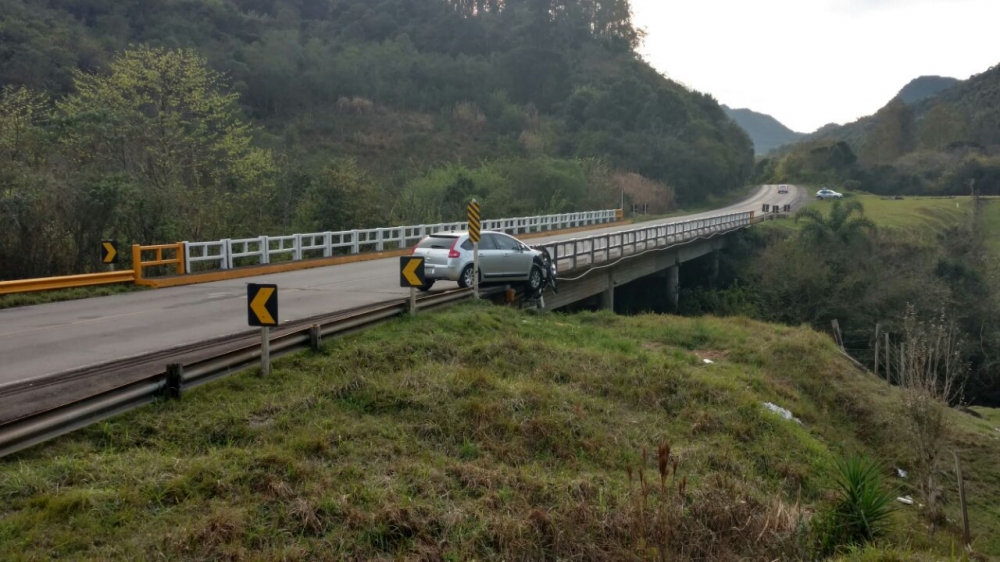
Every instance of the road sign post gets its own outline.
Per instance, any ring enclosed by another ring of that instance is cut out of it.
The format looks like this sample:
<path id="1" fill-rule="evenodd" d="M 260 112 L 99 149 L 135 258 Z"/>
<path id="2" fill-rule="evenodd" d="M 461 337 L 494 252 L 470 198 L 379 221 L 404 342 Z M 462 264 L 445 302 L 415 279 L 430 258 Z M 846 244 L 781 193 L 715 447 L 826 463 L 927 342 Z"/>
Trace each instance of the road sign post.
<path id="1" fill-rule="evenodd" d="M 270 372 L 270 361 L 269 338 L 269 332 L 270 328 L 264 325 L 261 329 L 261 337 L 262 341 L 261 346 L 261 376 L 269 376 Z"/>
<path id="2" fill-rule="evenodd" d="M 410 291 L 409 304 L 409 311 L 411 316 L 416 315 L 416 289 L 426 284 L 424 261 L 423 257 L 404 256 L 400 258 L 400 287 L 409 287 Z"/>
<path id="3" fill-rule="evenodd" d="M 247 302 L 248 306 L 248 326 L 261 328 L 261 376 L 266 376 L 270 374 L 270 360 L 269 337 L 270 326 L 278 326 L 278 286 L 271 284 L 248 284 Z"/>
<path id="4" fill-rule="evenodd" d="M 102 240 L 101 251 L 101 260 L 103 264 L 110 266 L 110 270 L 114 271 L 115 267 L 119 260 L 118 251 L 118 244 L 116 240 Z"/>
<path id="5" fill-rule="evenodd" d="M 479 260 L 479 244 L 481 237 L 481 210 L 477 201 L 474 198 L 469 204 L 467 210 L 469 229 L 469 235 L 470 239 L 473 243 L 473 282 L 474 298 L 479 299 L 479 279 L 480 275 Z"/>

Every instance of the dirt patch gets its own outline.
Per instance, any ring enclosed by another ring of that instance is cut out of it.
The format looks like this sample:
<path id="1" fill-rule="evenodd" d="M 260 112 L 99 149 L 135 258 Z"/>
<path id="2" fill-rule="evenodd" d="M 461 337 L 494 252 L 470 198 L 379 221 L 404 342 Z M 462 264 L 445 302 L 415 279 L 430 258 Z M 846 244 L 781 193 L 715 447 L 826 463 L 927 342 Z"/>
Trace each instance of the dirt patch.
<path id="1" fill-rule="evenodd" d="M 640 346 L 644 349 L 652 351 L 657 351 L 662 350 L 665 346 L 664 344 L 656 342 L 645 342 Z"/>
<path id="2" fill-rule="evenodd" d="M 694 352 L 699 359 L 703 360 L 707 359 L 716 362 L 726 359 L 728 357 L 729 351 L 699 350 Z"/>

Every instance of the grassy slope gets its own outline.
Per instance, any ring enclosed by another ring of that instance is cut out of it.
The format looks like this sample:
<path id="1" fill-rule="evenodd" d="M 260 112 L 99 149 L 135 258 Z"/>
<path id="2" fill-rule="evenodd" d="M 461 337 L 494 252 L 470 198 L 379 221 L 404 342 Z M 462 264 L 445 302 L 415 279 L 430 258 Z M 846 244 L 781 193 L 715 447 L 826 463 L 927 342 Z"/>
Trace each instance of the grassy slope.
<path id="1" fill-rule="evenodd" d="M 278 361 L 275 375 L 263 381 L 248 372 L 190 393 L 182 402 L 157 404 L 0 462 L 0 541 L 7 559 L 361 559 L 606 559 L 653 558 L 642 545 L 667 540 L 672 553 L 688 557 L 765 559 L 786 558 L 796 551 L 796 514 L 810 512 L 824 494 L 826 468 L 834 455 L 861 450 L 907 467 L 893 419 L 894 391 L 847 365 L 824 335 L 737 319 L 612 316 L 608 314 L 534 315 L 483 305 L 467 305 L 445 312 L 397 321 L 364 334 L 329 342 L 323 354 L 301 354 Z M 1000 555 L 1000 482 L 991 461 L 1000 455 L 998 423 L 954 414 L 968 479 L 977 549 Z M 654 500 L 645 508 L 624 467 L 639 464 L 643 447 L 651 447 L 653 457 L 645 466 L 647 480 L 656 480 L 656 443 L 672 441 L 681 476 L 688 478 L 683 515 L 670 515 L 673 536 L 663 539 Z M 897 513 L 895 539 L 915 549 L 932 548 L 945 555 L 954 544 L 949 531 L 929 543 L 906 508 Z M 761 410 L 763 400 L 791 409 L 804 427 Z M 804 508 L 794 507 L 800 492 Z"/>
<path id="2" fill-rule="evenodd" d="M 892 200 L 866 194 L 847 194 L 847 199 L 860 201 L 864 206 L 865 214 L 879 226 L 891 229 L 937 233 L 958 223 L 972 212 L 972 201 L 970 197 L 937 198 L 925 197 L 908 197 L 901 200 Z M 985 226 L 992 232 L 1000 233 L 1000 201 L 989 199 L 985 205 Z M 788 219 L 765 224 L 775 228 L 796 228 L 795 221 Z M 816 201 L 812 204 L 827 209 L 832 201 Z"/>

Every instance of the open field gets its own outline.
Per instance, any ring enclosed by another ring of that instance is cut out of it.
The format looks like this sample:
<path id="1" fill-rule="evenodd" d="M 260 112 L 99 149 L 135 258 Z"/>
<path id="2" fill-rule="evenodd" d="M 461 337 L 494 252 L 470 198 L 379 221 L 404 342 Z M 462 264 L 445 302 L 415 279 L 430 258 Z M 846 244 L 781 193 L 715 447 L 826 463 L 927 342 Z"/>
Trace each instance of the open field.
<path id="1" fill-rule="evenodd" d="M 162 402 L 0 462 L 0 541 L 4 560 L 75 559 L 318 560 L 655 559 L 663 546 L 678 559 L 790 559 L 805 553 L 810 540 L 803 522 L 825 505 L 833 458 L 860 451 L 892 466 L 909 467 L 910 455 L 896 425 L 897 392 L 847 363 L 825 335 L 738 319 L 529 314 L 479 303 L 390 323 L 360 335 L 328 342 L 322 353 L 304 353 L 277 361 L 274 375 L 264 380 L 248 372 L 194 391 L 179 402 Z M 983 419 L 952 412 L 953 441 L 965 461 L 976 550 L 1000 556 L 1000 477 L 994 467 L 1000 452 L 997 414 L 987 410 Z M 949 526 L 928 540 L 912 509 L 899 504 L 887 559 L 941 559 L 957 551 L 956 501 L 948 503 Z M 671 443 L 662 491 L 656 453 L 659 443 Z M 764 401 L 789 409 L 802 423 L 785 420 L 761 407 Z M 896 493 L 916 496 L 910 480 L 893 479 Z M 945 478 L 947 498 L 953 499 L 954 482 Z"/>
<path id="2" fill-rule="evenodd" d="M 899 200 L 888 199 L 872 195 L 847 193 L 844 201 L 856 200 L 863 204 L 866 215 L 880 227 L 898 230 L 936 234 L 967 219 L 971 215 L 973 208 L 971 197 L 909 197 Z M 989 239 L 1000 248 L 1000 200 L 993 198 L 984 198 L 983 214 L 983 224 L 990 234 Z M 793 218 L 789 219 L 765 223 L 766 228 L 794 229 L 798 227 Z M 811 206 L 825 208 L 832 205 L 833 201 L 814 201 Z"/>

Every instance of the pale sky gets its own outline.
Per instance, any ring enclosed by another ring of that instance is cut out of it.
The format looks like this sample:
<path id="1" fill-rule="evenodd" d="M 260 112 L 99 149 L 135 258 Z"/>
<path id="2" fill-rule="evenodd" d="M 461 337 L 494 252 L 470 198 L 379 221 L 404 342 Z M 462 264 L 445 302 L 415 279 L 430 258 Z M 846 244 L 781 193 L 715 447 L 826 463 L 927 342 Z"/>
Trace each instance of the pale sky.
<path id="1" fill-rule="evenodd" d="M 646 60 L 663 74 L 691 88 L 713 95 L 720 102 L 735 108 L 744 107 L 772 115 L 794 130 L 808 133 L 830 122 L 844 123 L 872 114 L 888 102 L 908 81 L 922 75 L 940 75 L 965 79 L 1000 63 L 1000 0 L 631 0 L 635 23 L 648 32 L 640 51 Z"/>

